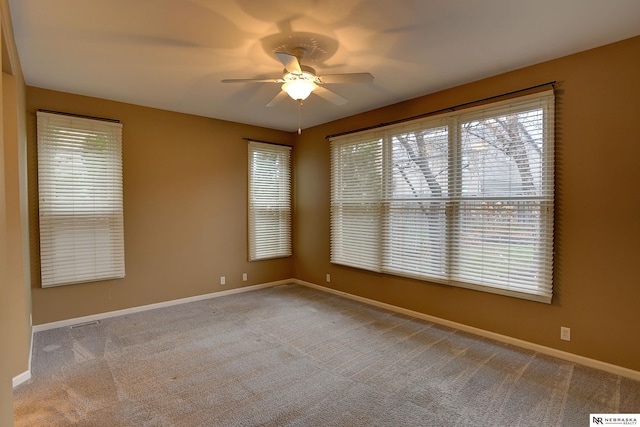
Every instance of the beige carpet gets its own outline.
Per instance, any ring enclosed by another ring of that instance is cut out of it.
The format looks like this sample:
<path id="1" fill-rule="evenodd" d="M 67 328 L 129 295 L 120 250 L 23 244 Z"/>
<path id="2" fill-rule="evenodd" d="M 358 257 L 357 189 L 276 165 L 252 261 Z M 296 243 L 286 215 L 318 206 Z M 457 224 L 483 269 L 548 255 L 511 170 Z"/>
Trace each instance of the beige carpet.
<path id="1" fill-rule="evenodd" d="M 287 285 L 104 320 L 99 325 L 41 331 L 35 335 L 32 379 L 15 388 L 15 425 L 20 426 L 472 426 L 589 426 L 589 413 L 640 413 L 640 382 L 628 379 L 389 312 L 298 285 Z"/>

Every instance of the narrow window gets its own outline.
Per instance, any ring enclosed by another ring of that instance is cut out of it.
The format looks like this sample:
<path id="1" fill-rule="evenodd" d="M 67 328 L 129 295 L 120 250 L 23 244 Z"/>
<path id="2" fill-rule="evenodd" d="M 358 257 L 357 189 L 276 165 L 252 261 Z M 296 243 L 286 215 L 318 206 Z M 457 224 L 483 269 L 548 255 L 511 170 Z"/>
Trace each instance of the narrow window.
<path id="1" fill-rule="evenodd" d="M 101 280 L 121 278 L 125 277 L 122 174 L 121 135 L 122 127 L 120 123 L 42 112 L 37 113 L 37 137 L 40 249 L 42 287 L 48 287 Z"/>
<path id="2" fill-rule="evenodd" d="M 291 243 L 291 147 L 272 144 L 249 141 L 249 193 L 248 208 L 249 228 L 248 232 L 249 240 L 249 261 L 291 256 Z"/>

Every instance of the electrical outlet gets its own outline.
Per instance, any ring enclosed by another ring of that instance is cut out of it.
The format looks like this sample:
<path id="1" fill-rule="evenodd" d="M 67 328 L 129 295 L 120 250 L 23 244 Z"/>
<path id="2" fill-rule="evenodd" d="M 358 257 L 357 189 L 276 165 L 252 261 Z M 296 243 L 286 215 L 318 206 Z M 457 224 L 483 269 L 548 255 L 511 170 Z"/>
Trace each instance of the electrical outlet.
<path id="1" fill-rule="evenodd" d="M 331 282 L 331 276 L 330 274 L 326 274 L 326 282 Z"/>
<path id="2" fill-rule="evenodd" d="M 220 285 L 225 285 L 226 281 L 226 280 L 225 276 L 221 276 L 220 279 Z"/>
<path id="3" fill-rule="evenodd" d="M 242 281 L 247 281 L 248 277 L 247 278 L 247 273 L 243 273 L 242 276 Z"/>
<path id="4" fill-rule="evenodd" d="M 561 332 L 560 336 L 561 340 L 570 341 L 570 332 L 571 332 L 570 328 L 566 327 L 561 327 Z"/>

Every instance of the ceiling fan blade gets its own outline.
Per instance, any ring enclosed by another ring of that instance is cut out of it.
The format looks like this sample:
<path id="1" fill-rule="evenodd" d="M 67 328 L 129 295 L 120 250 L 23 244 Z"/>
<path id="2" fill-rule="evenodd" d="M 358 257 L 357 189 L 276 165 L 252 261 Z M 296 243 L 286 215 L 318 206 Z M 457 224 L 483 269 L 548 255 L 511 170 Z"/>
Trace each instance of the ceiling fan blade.
<path id="1" fill-rule="evenodd" d="M 268 79 L 225 79 L 220 82 L 224 83 L 281 83 L 285 82 L 282 79 L 278 78 L 272 78 Z"/>
<path id="2" fill-rule="evenodd" d="M 336 105 L 343 105 L 349 101 L 347 99 L 319 85 L 312 93 L 313 93 L 331 102 Z"/>
<path id="3" fill-rule="evenodd" d="M 266 104 L 267 107 L 271 107 L 274 106 L 279 103 L 285 99 L 290 96 L 283 90 L 282 90 L 277 93 L 274 98 L 272 98 L 270 102 Z"/>
<path id="4" fill-rule="evenodd" d="M 322 83 L 371 83 L 374 79 L 373 75 L 369 73 L 348 73 L 344 74 L 329 74 L 318 77 Z"/>
<path id="5" fill-rule="evenodd" d="M 276 52 L 275 54 L 282 63 L 288 72 L 300 74 L 302 72 L 298 58 L 294 55 L 289 53 L 283 52 Z"/>

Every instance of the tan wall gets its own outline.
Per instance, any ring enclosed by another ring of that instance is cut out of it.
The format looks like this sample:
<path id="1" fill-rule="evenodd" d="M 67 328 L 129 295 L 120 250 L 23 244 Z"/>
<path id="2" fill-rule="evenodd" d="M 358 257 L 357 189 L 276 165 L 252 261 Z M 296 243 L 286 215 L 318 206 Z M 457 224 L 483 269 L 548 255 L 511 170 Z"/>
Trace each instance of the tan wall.
<path id="1" fill-rule="evenodd" d="M 23 232 L 23 224 L 26 228 L 27 214 L 26 205 L 21 204 L 21 192 L 26 189 L 26 183 L 20 181 L 25 165 L 20 150 L 24 148 L 24 127 L 19 130 L 18 105 L 22 107 L 24 103 L 18 103 L 18 94 L 17 79 L 11 75 L 3 72 L 3 122 L 4 154 L 6 191 L 7 223 L 8 269 L 8 281 L 11 285 L 11 304 L 9 312 L 16 326 L 21 325 L 14 332 L 13 346 L 22 350 L 14 354 L 11 364 L 15 373 L 25 372 L 28 368 L 27 362 L 31 330 L 28 301 L 28 296 L 25 292 L 27 281 L 25 275 L 29 271 L 25 268 L 28 264 L 25 251 L 29 242 Z M 19 134 L 22 133 L 22 140 Z"/>
<path id="2" fill-rule="evenodd" d="M 35 184 L 36 158 L 35 111 L 42 109 L 117 119 L 123 123 L 123 161 L 125 250 L 126 276 L 122 279 L 41 289 L 38 257 L 36 184 L 30 191 L 32 243 L 32 277 L 33 323 L 39 324 L 231 289 L 243 286 L 291 278 L 294 272 L 292 258 L 247 263 L 247 142 L 241 138 L 248 137 L 282 143 L 293 143 L 293 134 L 289 133 L 64 93 L 27 87 L 27 105 L 30 177 Z M 220 286 L 220 276 L 226 276 L 226 286 Z M 248 282 L 242 282 L 242 275 L 248 272 Z"/>
<path id="3" fill-rule="evenodd" d="M 11 311 L 13 288 L 9 279 L 9 255 L 7 219 L 8 214 L 5 189 L 8 185 L 5 178 L 4 137 L 0 134 L 0 290 L 3 294 L 7 293 L 12 296 L 8 298 L 0 298 L 0 341 L 11 340 L 15 333 L 12 320 Z M 13 425 L 12 408 L 12 379 L 15 374 L 10 363 L 16 352 L 9 351 L 6 355 L 3 351 L 0 367 L 0 425 Z M 0 96 L 4 92 L 0 82 Z M 2 110 L 0 110 L 0 117 L 2 117 Z M 3 344 L 4 349 L 9 347 Z M 4 128 L 4 119 L 2 123 Z"/>
<path id="4" fill-rule="evenodd" d="M 25 87 L 14 41 L 7 0 L 0 0 L 0 9 L 2 60 L 2 79 L 0 83 L 0 92 L 2 99 L 0 106 L 0 292 L 0 340 L 2 347 L 0 354 L 0 425 L 5 426 L 13 425 L 13 411 L 12 378 L 29 371 L 29 351 L 31 343 L 30 307 L 30 288 L 28 284 L 28 257 L 26 237 L 26 176 L 24 156 L 26 149 L 26 134 L 24 124 L 24 93 Z"/>
<path id="5" fill-rule="evenodd" d="M 299 279 L 472 326 L 640 371 L 640 220 L 640 111 L 638 100 L 640 93 L 640 36 L 628 40 L 462 86 L 304 131 L 296 144 L 295 158 L 296 204 L 295 243 L 296 274 Z M 366 272 L 329 263 L 329 145 L 324 136 L 416 115 L 555 80 L 558 81 L 556 107 L 556 218 L 554 299 L 550 305 L 425 282 Z M 571 342 L 560 341 L 560 326 L 571 327 Z M 325 273 L 331 273 L 331 283 L 325 283 Z"/>

